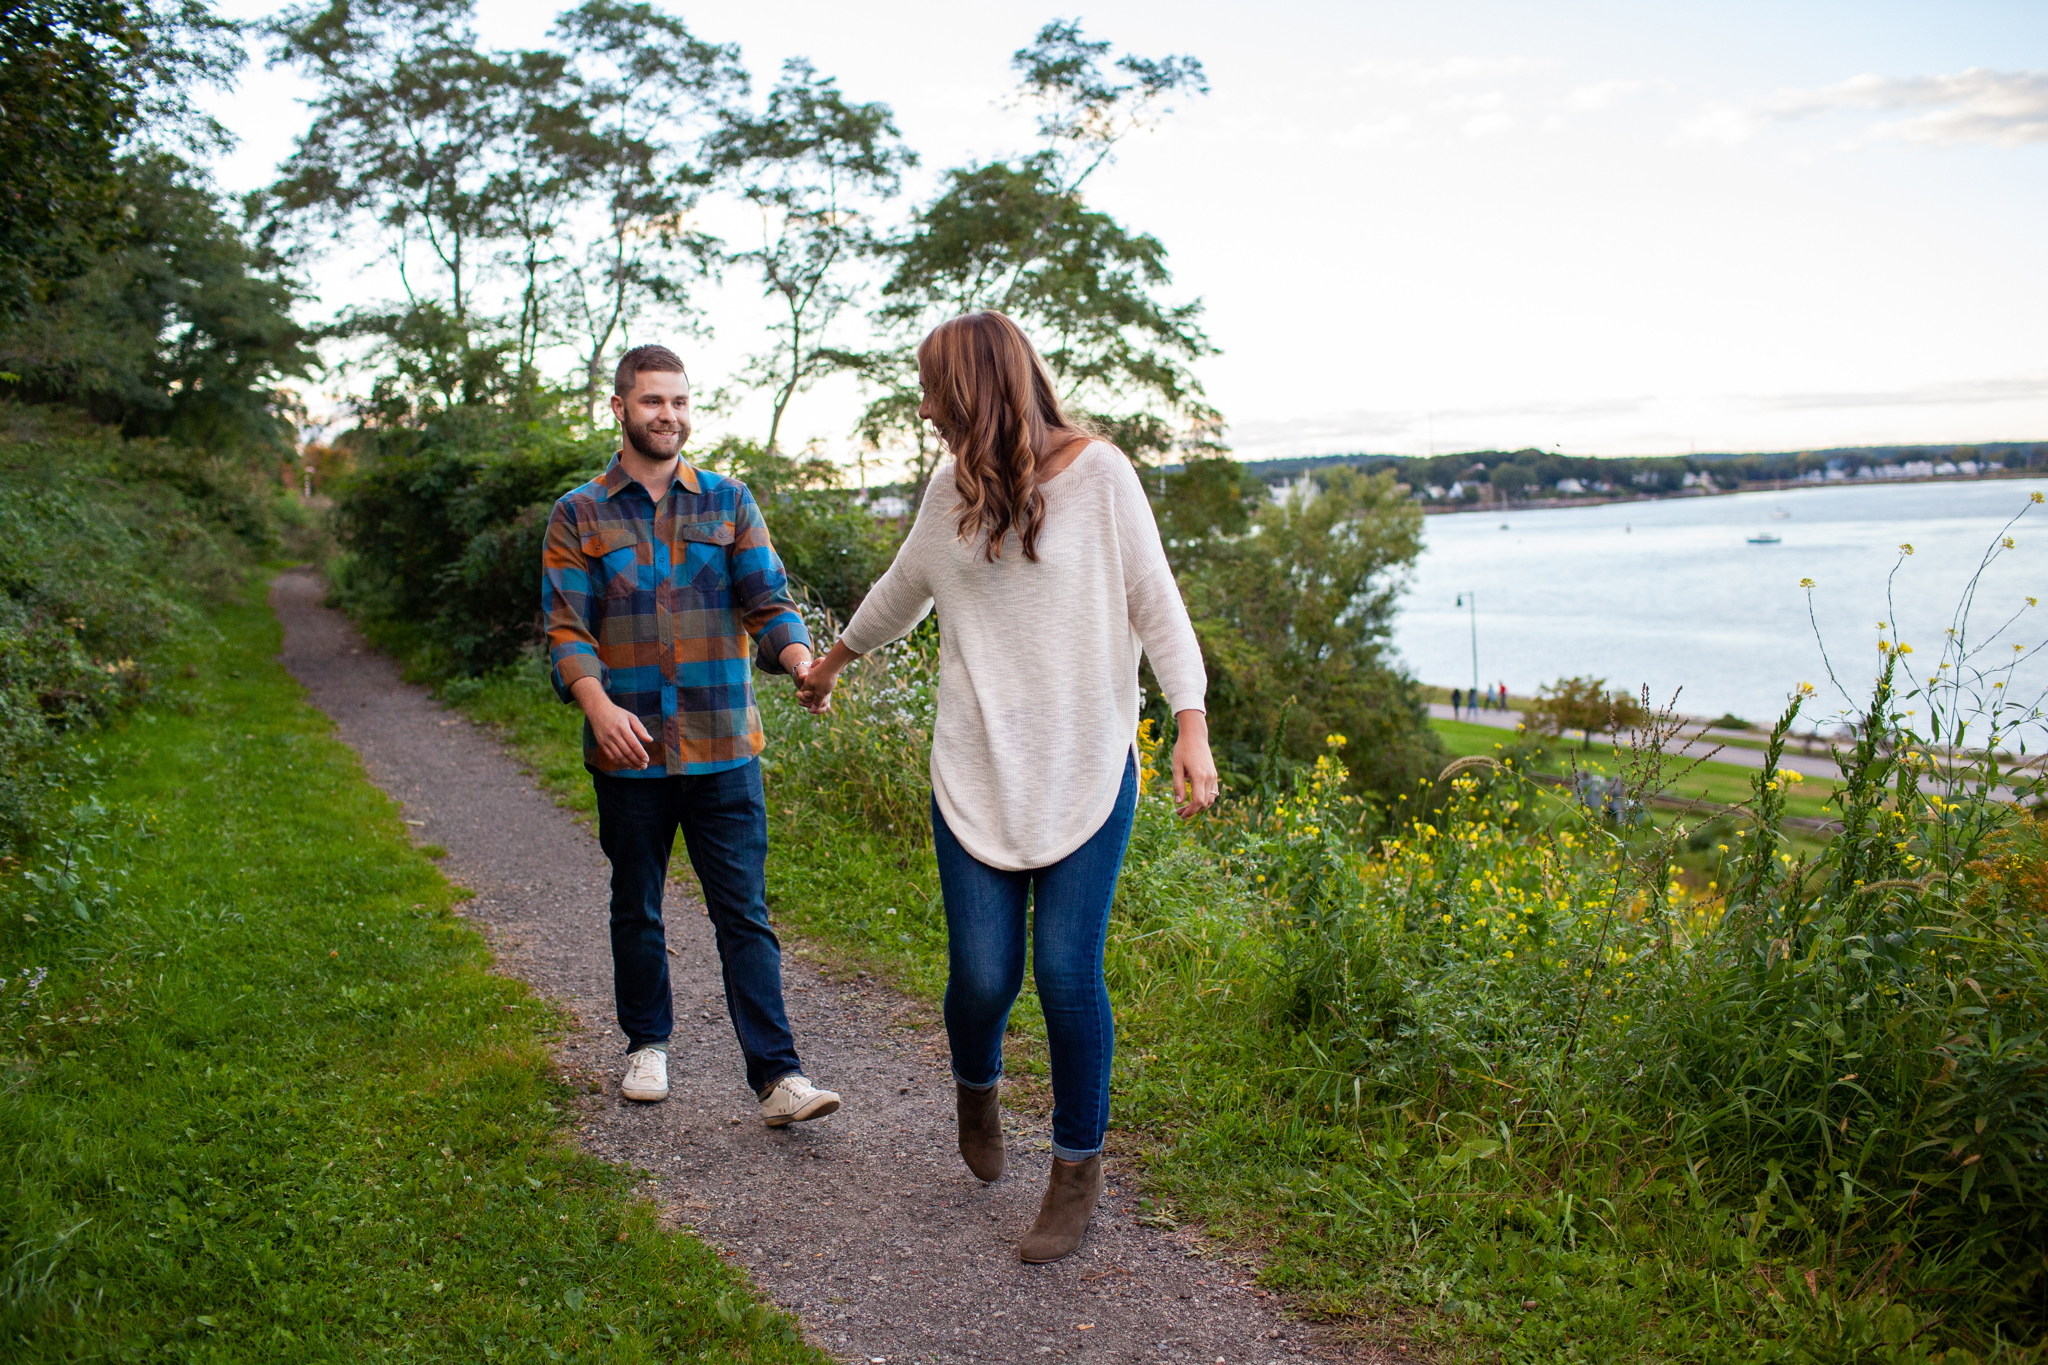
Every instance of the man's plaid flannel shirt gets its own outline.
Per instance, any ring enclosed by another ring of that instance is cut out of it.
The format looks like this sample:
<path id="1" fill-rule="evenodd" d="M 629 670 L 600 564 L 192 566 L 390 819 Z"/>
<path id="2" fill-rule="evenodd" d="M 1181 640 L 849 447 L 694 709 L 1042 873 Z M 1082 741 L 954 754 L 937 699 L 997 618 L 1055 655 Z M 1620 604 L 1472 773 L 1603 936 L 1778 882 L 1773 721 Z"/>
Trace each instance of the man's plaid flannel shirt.
<path id="1" fill-rule="evenodd" d="M 648 777 L 710 773 L 743 765 L 759 754 L 765 742 L 748 669 L 749 655 L 763 672 L 784 673 L 778 656 L 791 643 L 811 644 L 757 505 L 744 484 L 683 463 L 659 508 L 615 458 L 602 476 L 565 494 L 552 509 L 544 552 L 543 600 L 556 689 L 565 702 L 577 678 L 596 677 L 613 703 L 636 715 L 654 738 L 647 769 L 605 770 L 587 721 L 583 730 L 586 767 L 615 777 Z"/>

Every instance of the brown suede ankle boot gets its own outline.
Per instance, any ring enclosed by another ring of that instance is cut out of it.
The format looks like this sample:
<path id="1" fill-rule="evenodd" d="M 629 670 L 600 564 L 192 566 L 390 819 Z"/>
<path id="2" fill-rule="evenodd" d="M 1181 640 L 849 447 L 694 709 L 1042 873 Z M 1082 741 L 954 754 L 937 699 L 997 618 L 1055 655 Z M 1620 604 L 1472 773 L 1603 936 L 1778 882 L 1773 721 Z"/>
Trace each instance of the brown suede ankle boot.
<path id="1" fill-rule="evenodd" d="M 1055 1158 L 1038 1217 L 1018 1247 L 1021 1261 L 1035 1264 L 1053 1262 L 1078 1250 L 1104 1186 L 1102 1159 L 1099 1153 L 1077 1163 Z"/>
<path id="2" fill-rule="evenodd" d="M 971 1172 L 981 1181 L 992 1182 L 1002 1176 L 1005 1166 L 1005 1142 L 1001 1119 L 1000 1084 L 984 1090 L 976 1090 L 956 1082 L 959 1150 Z"/>

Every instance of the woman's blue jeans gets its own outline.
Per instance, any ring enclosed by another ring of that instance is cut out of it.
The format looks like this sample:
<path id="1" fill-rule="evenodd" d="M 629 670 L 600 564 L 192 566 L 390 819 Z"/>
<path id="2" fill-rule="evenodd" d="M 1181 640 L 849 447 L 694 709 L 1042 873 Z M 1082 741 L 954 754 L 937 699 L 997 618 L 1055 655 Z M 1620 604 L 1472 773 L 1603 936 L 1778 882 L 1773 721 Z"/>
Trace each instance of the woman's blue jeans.
<path id="1" fill-rule="evenodd" d="M 1021 871 L 998 870 L 975 859 L 956 839 L 934 802 L 932 821 L 949 934 L 949 976 L 944 1006 L 955 1080 L 974 1089 L 994 1086 L 1003 1072 L 1002 1043 L 1009 1015 L 1022 985 L 1025 964 L 1027 892 L 1032 902 L 1032 967 L 1047 1027 L 1054 1099 L 1053 1151 L 1060 1158 L 1076 1162 L 1100 1152 L 1107 1125 L 1115 1029 L 1103 969 L 1108 918 L 1135 811 L 1137 787 L 1134 761 L 1127 764 L 1117 803 L 1104 824 L 1078 849 L 1051 866 Z"/>

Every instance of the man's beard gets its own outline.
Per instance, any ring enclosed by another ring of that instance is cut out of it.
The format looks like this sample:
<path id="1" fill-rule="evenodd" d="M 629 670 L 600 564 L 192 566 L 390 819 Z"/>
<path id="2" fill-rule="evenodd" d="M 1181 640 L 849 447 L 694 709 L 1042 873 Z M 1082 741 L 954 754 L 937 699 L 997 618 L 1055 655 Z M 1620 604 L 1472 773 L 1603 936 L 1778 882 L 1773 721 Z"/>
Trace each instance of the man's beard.
<path id="1" fill-rule="evenodd" d="M 624 424 L 626 440 L 637 453 L 650 461 L 663 462 L 677 457 L 689 437 L 691 429 L 687 420 L 679 423 L 676 431 L 658 431 L 655 422 L 638 426 L 629 421 Z M 672 447 L 662 448 L 671 437 L 676 441 Z"/>

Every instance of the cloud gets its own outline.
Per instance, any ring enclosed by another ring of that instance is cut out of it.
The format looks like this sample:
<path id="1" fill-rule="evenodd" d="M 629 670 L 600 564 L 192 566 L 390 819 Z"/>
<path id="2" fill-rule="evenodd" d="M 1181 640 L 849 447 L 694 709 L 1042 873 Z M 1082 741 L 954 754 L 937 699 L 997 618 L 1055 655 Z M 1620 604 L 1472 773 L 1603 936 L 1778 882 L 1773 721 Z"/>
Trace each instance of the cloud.
<path id="1" fill-rule="evenodd" d="M 1354 148 L 1385 144 L 1413 127 L 1411 118 L 1402 114 L 1393 114 L 1377 120 L 1358 124 L 1347 130 L 1332 135 L 1329 140 L 1331 145 L 1341 148 Z"/>
<path id="2" fill-rule="evenodd" d="M 1817 89 L 1787 89 L 1749 103 L 1711 105 L 1678 126 L 1681 140 L 1732 144 L 1747 140 L 1772 124 L 1861 111 L 1885 115 L 1866 127 L 1869 136 L 1931 146 L 1982 144 L 2007 147 L 2048 142 L 2048 71 L 2003 72 L 1974 67 L 1958 73 L 1894 79 L 1869 73 Z"/>
<path id="3" fill-rule="evenodd" d="M 1476 115 L 1466 121 L 1462 130 L 1467 138 L 1479 138 L 1506 132 L 1516 127 L 1516 118 L 1504 112 L 1496 111 Z"/>
<path id="4" fill-rule="evenodd" d="M 1583 111 L 1593 111 L 1605 109 L 1630 96 L 1650 88 L 1652 81 L 1613 79 L 1573 89 L 1564 100 L 1567 108 Z"/>
<path id="5" fill-rule="evenodd" d="M 1483 79 L 1526 69 L 1531 63 L 1529 58 L 1521 56 L 1491 57 L 1455 56 L 1444 60 L 1431 62 L 1418 59 L 1370 60 L 1351 68 L 1350 75 L 1390 78 L 1414 85 L 1427 85 L 1455 81 Z"/>
<path id="6" fill-rule="evenodd" d="M 1751 397 L 1746 404 L 1754 410 L 1768 411 L 1936 406 L 1968 406 L 2040 400 L 2048 396 L 2048 373 L 2038 375 L 1936 383 L 1895 390 L 1793 393 Z"/>

